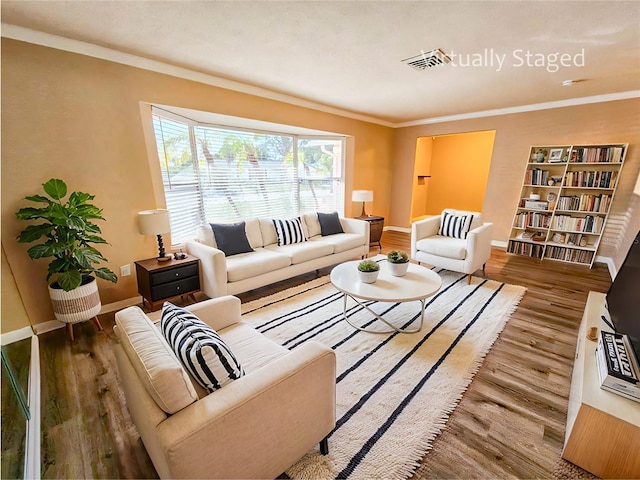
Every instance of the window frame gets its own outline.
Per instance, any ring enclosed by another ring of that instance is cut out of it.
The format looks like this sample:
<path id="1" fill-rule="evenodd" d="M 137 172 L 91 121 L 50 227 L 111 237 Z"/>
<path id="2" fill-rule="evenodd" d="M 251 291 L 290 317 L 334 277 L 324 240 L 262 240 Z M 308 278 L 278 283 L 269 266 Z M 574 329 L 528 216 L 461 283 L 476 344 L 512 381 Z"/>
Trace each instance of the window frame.
<path id="1" fill-rule="evenodd" d="M 198 183 L 197 192 L 199 207 L 193 211 L 197 214 L 199 225 L 193 225 L 189 228 L 189 232 L 185 234 L 185 228 L 181 228 L 179 233 L 174 227 L 175 222 L 172 217 L 172 243 L 180 243 L 196 237 L 198 228 L 210 222 L 221 222 L 215 218 L 206 218 L 206 211 L 199 165 L 202 160 L 202 154 L 198 150 L 197 140 L 195 131 L 197 127 L 217 129 L 245 134 L 268 135 L 286 137 L 292 140 L 291 154 L 293 161 L 292 168 L 297 179 L 295 197 L 297 212 L 291 212 L 290 217 L 312 212 L 309 208 L 304 209 L 304 203 L 300 193 L 301 180 L 299 173 L 299 145 L 301 140 L 317 140 L 331 142 L 340 142 L 341 148 L 339 163 L 333 167 L 331 176 L 320 178 L 321 181 L 328 181 L 339 188 L 339 197 L 337 202 L 333 204 L 332 209 L 338 211 L 339 215 L 344 216 L 346 188 L 346 158 L 348 145 L 347 136 L 331 133 L 324 135 L 316 135 L 308 133 L 293 133 L 286 131 L 287 124 L 281 132 L 275 129 L 261 129 L 218 123 L 200 122 L 179 114 L 152 105 L 151 112 L 151 129 L 156 152 L 160 152 L 164 145 L 159 145 L 155 127 L 156 122 L 155 117 L 186 125 L 189 133 L 189 140 L 191 160 Z M 158 155 L 158 163 L 160 174 L 160 186 L 167 208 L 171 209 L 167 202 L 167 185 L 164 178 L 165 166 L 163 162 L 163 158 Z M 249 220 L 256 215 L 240 216 L 236 221 Z M 304 179 L 311 182 L 314 179 Z M 292 129 L 299 128 L 291 125 Z M 338 175 L 334 172 L 339 169 Z"/>

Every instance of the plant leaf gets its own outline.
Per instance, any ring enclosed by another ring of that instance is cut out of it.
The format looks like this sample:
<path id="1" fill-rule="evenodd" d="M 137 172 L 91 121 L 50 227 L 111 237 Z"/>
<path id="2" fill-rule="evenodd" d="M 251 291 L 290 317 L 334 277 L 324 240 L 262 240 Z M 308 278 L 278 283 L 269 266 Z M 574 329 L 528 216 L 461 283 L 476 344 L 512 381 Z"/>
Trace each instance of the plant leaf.
<path id="1" fill-rule="evenodd" d="M 56 253 L 56 249 L 55 245 L 45 243 L 40 245 L 34 245 L 33 247 L 29 248 L 27 252 L 31 259 L 38 259 L 40 258 L 54 255 Z"/>
<path id="2" fill-rule="evenodd" d="M 39 218 L 47 218 L 47 215 L 50 209 L 46 208 L 42 208 L 40 209 L 32 207 L 26 207 L 18 210 L 15 215 L 17 219 L 22 220 L 29 220 Z"/>
<path id="3" fill-rule="evenodd" d="M 114 272 L 105 267 L 101 267 L 101 268 L 95 270 L 94 272 L 96 276 L 102 279 L 115 283 L 117 283 L 118 279 Z"/>
<path id="4" fill-rule="evenodd" d="M 68 291 L 72 290 L 80 286 L 82 279 L 82 274 L 78 270 L 72 269 L 66 272 L 60 273 L 57 279 L 58 283 L 63 290 Z"/>
<path id="5" fill-rule="evenodd" d="M 53 178 L 42 185 L 46 193 L 51 197 L 57 200 L 62 199 L 67 193 L 67 186 L 62 180 Z"/>
<path id="6" fill-rule="evenodd" d="M 37 225 L 30 225 L 26 228 L 18 235 L 17 239 L 19 243 L 29 243 L 34 241 L 40 238 L 44 235 L 48 234 L 52 231 L 54 227 L 50 224 L 41 224 Z"/>
<path id="7" fill-rule="evenodd" d="M 33 196 L 28 196 L 24 198 L 27 200 L 28 200 L 36 202 L 47 203 L 51 201 L 48 198 L 41 195 L 31 195 Z"/>
<path id="8" fill-rule="evenodd" d="M 78 207 L 78 206 L 86 204 L 87 200 L 92 200 L 95 196 L 86 193 L 80 192 L 72 192 L 69 198 L 69 202 L 70 206 Z"/>
<path id="9" fill-rule="evenodd" d="M 74 254 L 75 259 L 85 268 L 92 268 L 90 264 L 98 263 L 106 260 L 99 251 L 94 248 L 90 247 L 84 247 L 76 250 Z"/>

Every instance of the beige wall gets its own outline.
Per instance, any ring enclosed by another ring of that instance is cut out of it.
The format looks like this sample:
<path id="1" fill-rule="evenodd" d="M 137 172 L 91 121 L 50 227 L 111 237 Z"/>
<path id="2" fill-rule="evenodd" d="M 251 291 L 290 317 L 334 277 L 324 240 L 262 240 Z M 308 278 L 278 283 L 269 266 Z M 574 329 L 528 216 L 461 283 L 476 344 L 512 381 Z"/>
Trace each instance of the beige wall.
<path id="1" fill-rule="evenodd" d="M 341 133 L 352 137 L 353 152 L 346 166 L 346 198 L 350 198 L 352 189 L 370 189 L 375 191 L 374 211 L 380 215 L 389 216 L 391 159 L 393 129 L 219 88 L 98 59 L 2 38 L 2 218 L 2 244 L 29 317 L 36 324 L 54 319 L 45 282 L 48 260 L 31 261 L 26 254 L 28 246 L 15 241 L 16 234 L 27 224 L 17 222 L 13 212 L 28 204 L 22 197 L 38 192 L 42 183 L 52 177 L 63 178 L 71 190 L 79 190 L 96 195 L 94 203 L 104 209 L 103 235 L 111 244 L 100 249 L 109 261 L 108 266 L 119 275 L 119 266 L 155 255 L 157 246 L 155 238 L 137 234 L 135 219 L 138 211 L 160 206 L 154 198 L 153 185 L 141 118 L 140 102 L 158 103 Z M 102 303 L 106 304 L 134 297 L 137 293 L 135 275 L 121 278 L 117 285 L 99 280 Z M 352 203 L 347 200 L 344 213 L 351 215 Z"/>
<path id="2" fill-rule="evenodd" d="M 394 175 L 391 188 L 393 200 L 387 224 L 409 228 L 411 211 L 411 196 L 409 187 L 412 181 L 416 143 L 418 137 L 488 130 L 496 130 L 493 153 L 483 210 L 485 219 L 494 223 L 494 240 L 507 241 L 516 206 L 526 162 L 531 145 L 622 143 L 630 144 L 609 219 L 598 254 L 602 256 L 612 257 L 616 266 L 620 265 L 633 237 L 640 227 L 640 197 L 631 194 L 640 168 L 640 149 L 638 145 L 640 129 L 640 99 L 632 99 L 560 108 L 531 112 L 425 125 L 397 129 L 395 136 L 393 162 Z"/>
<path id="3" fill-rule="evenodd" d="M 1 294 L 0 298 L 1 306 L 1 326 L 0 330 L 2 334 L 22 329 L 30 326 L 29 318 L 26 312 L 15 281 L 5 255 L 4 249 L 2 249 L 1 258 Z"/>

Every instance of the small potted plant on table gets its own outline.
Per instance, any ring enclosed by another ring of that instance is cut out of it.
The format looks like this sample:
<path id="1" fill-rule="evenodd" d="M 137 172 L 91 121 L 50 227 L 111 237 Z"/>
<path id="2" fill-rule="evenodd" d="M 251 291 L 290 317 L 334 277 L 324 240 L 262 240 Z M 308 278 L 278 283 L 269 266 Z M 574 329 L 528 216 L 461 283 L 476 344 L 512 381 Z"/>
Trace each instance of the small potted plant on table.
<path id="1" fill-rule="evenodd" d="M 409 263 L 409 258 L 406 252 L 395 250 L 391 250 L 387 255 L 387 259 L 389 263 L 391 274 L 395 276 L 404 276 L 407 272 L 408 267 Z"/>
<path id="2" fill-rule="evenodd" d="M 363 283 L 374 283 L 378 276 L 380 268 L 379 264 L 373 260 L 367 259 L 359 262 L 357 269 L 358 268 L 360 278 Z"/>

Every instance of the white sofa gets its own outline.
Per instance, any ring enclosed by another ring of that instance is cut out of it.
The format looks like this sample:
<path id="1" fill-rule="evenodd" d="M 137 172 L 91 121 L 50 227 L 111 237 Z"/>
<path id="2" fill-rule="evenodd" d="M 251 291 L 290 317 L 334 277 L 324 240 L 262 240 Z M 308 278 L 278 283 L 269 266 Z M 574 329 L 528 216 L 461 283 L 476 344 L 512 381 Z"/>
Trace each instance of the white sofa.
<path id="1" fill-rule="evenodd" d="M 484 268 L 491 255 L 491 242 L 493 223 L 483 223 L 481 212 L 473 212 L 450 209 L 445 209 L 442 214 L 417 221 L 412 224 L 411 239 L 411 258 L 418 262 L 453 271 L 468 274 L 468 282 L 472 281 L 470 275 L 482 267 L 484 273 Z M 444 212 L 454 215 L 474 215 L 466 239 L 454 238 L 438 234 Z"/>
<path id="2" fill-rule="evenodd" d="M 216 245 L 213 231 L 209 225 L 200 227 L 197 240 L 186 242 L 187 253 L 199 258 L 202 272 L 201 285 L 203 291 L 210 298 L 241 293 L 315 270 L 365 256 L 369 253 L 369 222 L 348 218 L 339 218 L 344 233 L 322 236 L 317 214 L 306 214 L 301 216 L 303 230 L 309 241 L 278 247 L 276 230 L 271 219 L 253 219 L 246 221 L 245 229 L 248 241 L 254 251 L 227 257 Z"/>
<path id="3" fill-rule="evenodd" d="M 310 341 L 290 351 L 270 340 L 241 320 L 240 300 L 236 297 L 225 296 L 185 307 L 216 331 L 243 367 L 246 374 L 209 394 L 188 374 L 159 330 L 139 307 L 130 307 L 116 313 L 114 331 L 119 339 L 114 348 L 121 384 L 131 416 L 160 478 L 219 478 L 224 479 L 275 478 L 318 444 L 322 453 L 328 452 L 327 436 L 335 425 L 335 398 L 336 356 L 331 349 L 317 342 Z M 150 317 L 158 317 L 161 312 L 156 312 Z"/>

